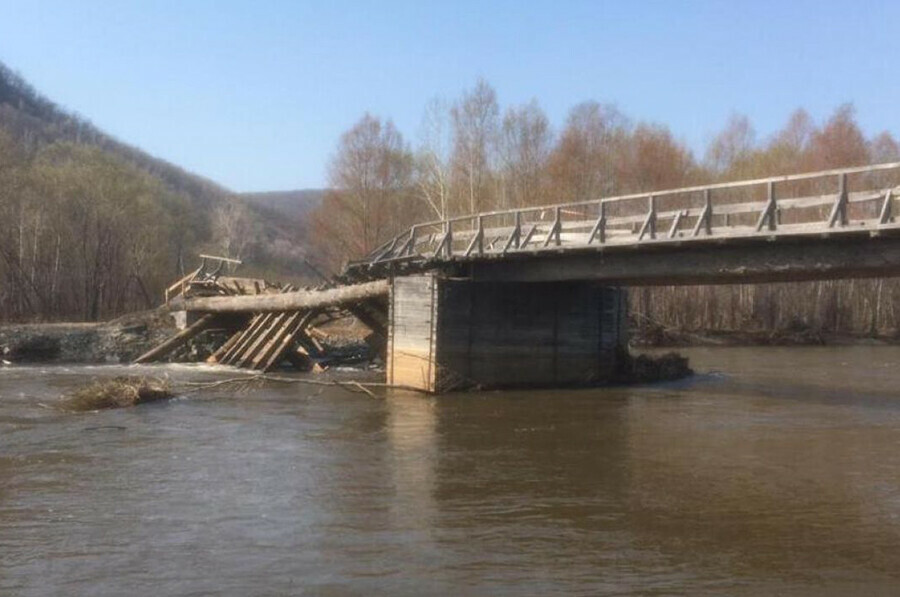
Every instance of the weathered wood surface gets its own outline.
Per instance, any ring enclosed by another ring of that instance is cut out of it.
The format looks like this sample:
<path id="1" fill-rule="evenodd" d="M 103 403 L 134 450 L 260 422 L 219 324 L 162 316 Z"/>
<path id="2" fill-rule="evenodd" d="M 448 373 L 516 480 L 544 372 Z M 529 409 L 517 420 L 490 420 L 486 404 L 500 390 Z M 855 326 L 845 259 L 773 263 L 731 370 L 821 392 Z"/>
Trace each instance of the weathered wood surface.
<path id="1" fill-rule="evenodd" d="M 271 314 L 271 318 L 267 324 L 261 327 L 260 331 L 245 350 L 235 359 L 234 364 L 239 367 L 246 367 L 251 363 L 253 358 L 258 352 L 264 348 L 267 343 L 277 335 L 287 319 L 291 315 L 288 313 L 281 313 L 277 314 Z"/>
<path id="2" fill-rule="evenodd" d="M 213 325 L 217 318 L 215 314 L 209 314 L 202 317 L 191 325 L 177 334 L 135 359 L 134 363 L 147 363 L 159 360 L 185 343 Z"/>
<path id="3" fill-rule="evenodd" d="M 277 314 L 271 313 L 259 314 L 258 320 L 253 324 L 247 327 L 239 342 L 222 358 L 221 363 L 231 365 L 236 364 L 254 344 L 262 333 L 263 334 Z"/>
<path id="4" fill-rule="evenodd" d="M 376 297 L 386 296 L 390 289 L 390 283 L 387 279 L 322 290 L 310 290 L 287 292 L 279 294 L 247 296 L 219 297 L 202 297 L 185 300 L 179 307 L 186 310 L 213 313 L 258 312 L 281 312 L 303 310 L 325 307 L 337 307 L 359 302 Z"/>
<path id="5" fill-rule="evenodd" d="M 298 334 L 302 334 L 316 315 L 316 311 L 310 311 L 304 314 L 298 312 L 295 315 L 292 322 L 287 326 L 273 344 L 272 348 L 264 356 L 259 362 L 254 363 L 255 368 L 260 369 L 267 372 L 273 369 L 290 351 Z"/>
<path id="6" fill-rule="evenodd" d="M 422 275 L 396 278 L 391 294 L 389 331 L 387 357 L 387 383 L 393 385 L 419 388 L 425 391 L 435 391 L 436 371 L 434 366 L 435 354 L 434 342 L 435 338 L 435 295 L 437 282 L 434 275 Z"/>
<path id="7" fill-rule="evenodd" d="M 248 328 L 254 326 L 263 315 L 254 315 L 246 325 L 233 333 L 230 338 L 209 357 L 206 362 L 210 364 L 220 363 L 223 358 L 241 339 Z"/>
<path id="8" fill-rule="evenodd" d="M 888 164 L 665 190 L 587 201 L 480 213 L 418 224 L 382 245 L 364 259 L 349 265 L 346 273 L 364 280 L 391 274 L 395 265 L 415 271 L 410 264 L 419 264 L 418 271 L 451 263 L 477 263 L 523 255 L 531 256 L 572 252 L 595 248 L 603 249 L 669 246 L 691 243 L 743 241 L 788 241 L 827 233 L 836 238 L 865 230 L 876 236 L 900 231 L 900 223 L 894 220 L 892 205 L 900 191 L 900 162 Z"/>

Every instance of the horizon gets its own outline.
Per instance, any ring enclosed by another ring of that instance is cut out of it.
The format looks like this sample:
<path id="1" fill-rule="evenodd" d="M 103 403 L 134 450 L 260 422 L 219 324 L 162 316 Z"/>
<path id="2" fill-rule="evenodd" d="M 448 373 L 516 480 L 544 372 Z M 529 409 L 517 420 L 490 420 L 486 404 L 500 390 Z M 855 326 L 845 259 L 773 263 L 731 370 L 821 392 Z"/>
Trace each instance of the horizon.
<path id="1" fill-rule="evenodd" d="M 240 193 L 278 192 L 327 188 L 327 166 L 340 136 L 366 112 L 395 122 L 406 142 L 415 149 L 422 112 L 433 97 L 452 102 L 482 77 L 496 89 L 502 110 L 536 99 L 558 133 L 571 107 L 588 100 L 614 104 L 631 119 L 665 126 L 701 160 L 706 143 L 736 114 L 747 115 L 762 141 L 780 129 L 793 111 L 801 107 L 820 123 L 844 103 L 853 103 L 861 129 L 868 135 L 900 132 L 900 115 L 888 108 L 900 83 L 890 77 L 890 31 L 881 25 L 900 18 L 900 6 L 874 3 L 848 16 L 837 3 L 782 6 L 766 2 L 749 7 L 723 7 L 704 1 L 684 10 L 661 4 L 628 7 L 575 3 L 514 8 L 510 3 L 493 3 L 479 21 L 474 2 L 439 8 L 396 2 L 390 10 L 293 5 L 265 11 L 247 4 L 198 2 L 189 5 L 107 6 L 95 2 L 74 7 L 56 0 L 38 3 L 9 2 L 5 12 L 17 16 L 0 23 L 0 59 L 48 99 L 85 118 L 113 137 Z M 47 52 L 46 39 L 53 39 L 67 52 Z M 821 44 L 829 35 L 840 43 Z"/>

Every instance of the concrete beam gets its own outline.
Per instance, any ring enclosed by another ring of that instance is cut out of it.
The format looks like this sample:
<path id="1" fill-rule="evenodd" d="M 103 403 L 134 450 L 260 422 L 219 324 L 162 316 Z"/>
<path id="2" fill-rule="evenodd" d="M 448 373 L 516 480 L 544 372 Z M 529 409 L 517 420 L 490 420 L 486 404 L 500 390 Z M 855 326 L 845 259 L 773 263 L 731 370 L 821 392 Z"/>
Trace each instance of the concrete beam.
<path id="1" fill-rule="evenodd" d="M 467 264 L 468 273 L 474 281 L 516 282 L 547 282 L 571 280 L 594 280 L 615 285 L 639 286 L 755 283 L 900 276 L 900 237 L 872 236 L 867 232 L 863 235 L 825 236 L 773 241 L 754 239 L 743 242 L 730 241 L 726 243 L 688 243 L 678 246 L 594 249 L 580 252 L 507 256 L 505 261 L 481 260 Z"/>

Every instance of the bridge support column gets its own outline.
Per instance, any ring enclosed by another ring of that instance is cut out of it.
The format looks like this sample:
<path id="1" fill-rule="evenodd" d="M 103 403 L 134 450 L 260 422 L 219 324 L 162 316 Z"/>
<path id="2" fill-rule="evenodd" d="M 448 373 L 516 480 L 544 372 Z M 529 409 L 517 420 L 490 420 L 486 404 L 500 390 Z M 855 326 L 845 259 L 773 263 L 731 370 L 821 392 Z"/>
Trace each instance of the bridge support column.
<path id="1" fill-rule="evenodd" d="M 387 380 L 389 384 L 411 387 L 430 392 L 439 392 L 465 386 L 499 387 L 580 386 L 602 384 L 611 378 L 618 364 L 618 358 L 627 341 L 625 290 L 592 282 L 478 282 L 443 278 L 436 275 L 397 277 L 392 282 L 387 354 Z"/>

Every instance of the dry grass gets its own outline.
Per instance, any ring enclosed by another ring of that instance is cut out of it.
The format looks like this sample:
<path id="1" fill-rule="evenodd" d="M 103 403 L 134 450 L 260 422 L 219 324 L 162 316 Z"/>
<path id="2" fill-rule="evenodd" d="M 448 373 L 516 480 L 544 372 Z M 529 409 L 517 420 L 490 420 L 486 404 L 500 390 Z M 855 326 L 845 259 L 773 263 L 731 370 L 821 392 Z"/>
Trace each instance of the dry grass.
<path id="1" fill-rule="evenodd" d="M 139 404 L 171 398 L 174 394 L 168 381 L 164 379 L 135 376 L 123 376 L 110 379 L 97 380 L 63 397 L 60 403 L 62 409 L 72 411 L 87 411 L 135 406 Z"/>

